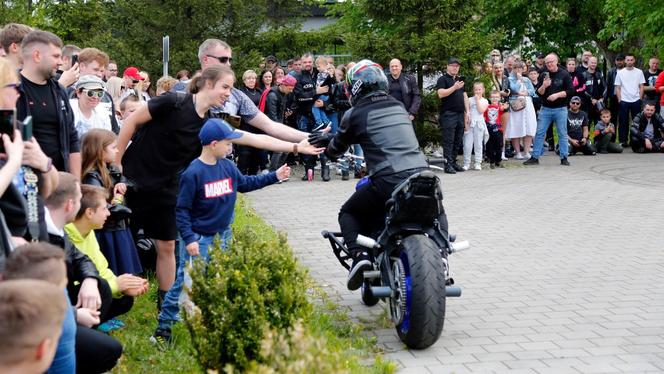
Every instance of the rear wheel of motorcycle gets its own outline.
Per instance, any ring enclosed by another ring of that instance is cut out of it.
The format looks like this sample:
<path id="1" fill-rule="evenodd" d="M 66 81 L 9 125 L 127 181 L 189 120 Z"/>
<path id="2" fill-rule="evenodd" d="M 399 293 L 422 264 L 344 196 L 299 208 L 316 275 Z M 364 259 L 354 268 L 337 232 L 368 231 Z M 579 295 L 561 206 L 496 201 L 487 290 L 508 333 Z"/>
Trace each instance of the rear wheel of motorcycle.
<path id="1" fill-rule="evenodd" d="M 410 349 L 424 349 L 435 343 L 440 336 L 443 328 L 445 313 L 445 278 L 440 253 L 434 242 L 424 235 L 412 235 L 402 240 L 403 248 L 398 260 L 403 266 L 403 272 L 402 281 L 405 285 L 406 297 L 400 297 L 398 303 L 391 303 L 391 308 L 401 306 L 402 316 L 395 327 L 400 338 Z"/>
<path id="2" fill-rule="evenodd" d="M 370 307 L 376 305 L 379 301 L 380 299 L 374 296 L 370 288 L 371 284 L 367 282 L 362 283 L 361 292 L 361 299 L 363 304 Z M 373 282 L 373 285 L 379 285 L 379 282 Z"/>

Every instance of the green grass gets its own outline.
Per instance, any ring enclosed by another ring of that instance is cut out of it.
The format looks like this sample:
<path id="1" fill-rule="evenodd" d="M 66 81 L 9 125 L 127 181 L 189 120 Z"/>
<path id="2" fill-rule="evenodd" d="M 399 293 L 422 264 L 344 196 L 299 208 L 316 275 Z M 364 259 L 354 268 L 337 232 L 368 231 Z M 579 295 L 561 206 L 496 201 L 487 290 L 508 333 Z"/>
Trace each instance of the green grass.
<path id="1" fill-rule="evenodd" d="M 168 350 L 160 351 L 150 343 L 149 338 L 156 327 L 156 281 L 151 275 L 151 288 L 148 294 L 136 299 L 135 305 L 129 313 L 121 318 L 126 324 L 125 328 L 112 334 L 124 345 L 124 355 L 112 373 L 198 373 L 202 372 L 197 363 L 187 329 L 182 323 L 176 324 L 173 330 L 174 346 Z M 354 322 L 313 283 L 310 279 L 308 287 L 314 307 L 310 318 L 303 323 L 313 336 L 323 338 L 329 350 L 338 353 L 342 358 L 345 366 L 350 373 L 394 373 L 397 367 L 394 363 L 384 360 L 375 343 L 375 338 L 369 338 L 362 325 Z M 237 206 L 234 226 L 251 225 L 261 239 L 275 239 L 278 234 L 252 211 L 245 200 L 239 199 Z"/>

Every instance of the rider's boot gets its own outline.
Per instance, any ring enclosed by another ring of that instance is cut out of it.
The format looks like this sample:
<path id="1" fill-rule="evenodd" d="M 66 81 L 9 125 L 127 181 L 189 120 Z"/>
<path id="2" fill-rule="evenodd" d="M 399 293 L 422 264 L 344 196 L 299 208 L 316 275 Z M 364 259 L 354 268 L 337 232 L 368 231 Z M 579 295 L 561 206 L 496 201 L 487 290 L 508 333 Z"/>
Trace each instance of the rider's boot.
<path id="1" fill-rule="evenodd" d="M 321 176 L 322 180 L 326 182 L 330 181 L 330 168 L 327 164 L 322 162 L 321 171 Z"/>
<path id="2" fill-rule="evenodd" d="M 371 261 L 369 255 L 365 252 L 358 252 L 355 256 L 351 267 L 349 273 L 347 284 L 347 288 L 350 290 L 356 290 L 360 288 L 364 280 L 363 272 L 372 269 Z"/>
<path id="3" fill-rule="evenodd" d="M 327 163 L 328 159 L 323 155 L 320 156 L 321 172 L 321 179 L 325 182 L 331 181 L 330 180 L 330 168 L 328 162 Z"/>

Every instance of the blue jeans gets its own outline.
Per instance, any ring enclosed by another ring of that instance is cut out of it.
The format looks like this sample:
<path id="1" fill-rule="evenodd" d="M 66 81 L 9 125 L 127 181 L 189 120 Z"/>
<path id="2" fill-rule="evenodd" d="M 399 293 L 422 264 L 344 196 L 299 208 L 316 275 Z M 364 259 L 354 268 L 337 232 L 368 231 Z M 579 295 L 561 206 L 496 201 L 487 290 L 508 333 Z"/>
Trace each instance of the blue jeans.
<path id="1" fill-rule="evenodd" d="M 326 112 L 325 111 L 324 107 L 320 108 L 314 105 L 312 108 L 312 114 L 314 118 L 316 125 L 317 126 L 331 122 L 331 121 Z M 322 95 L 317 99 L 323 101 L 323 103 L 326 103 L 328 99 L 328 95 Z"/>
<path id="2" fill-rule="evenodd" d="M 569 151 L 567 136 L 567 127 L 568 111 L 567 107 L 555 108 L 542 107 L 540 111 L 537 125 L 537 129 L 534 142 L 532 157 L 539 158 L 543 152 L 543 143 L 548 129 L 554 121 L 555 122 L 558 135 L 560 152 L 560 160 L 567 158 Z"/>
<path id="3" fill-rule="evenodd" d="M 68 307 L 66 311 L 62 326 L 62 332 L 59 340 L 54 358 L 47 372 L 49 374 L 59 373 L 68 374 L 76 372 L 76 357 L 75 353 L 76 331 L 77 327 L 74 314 L 75 313 L 68 295 L 65 290 L 65 297 L 67 301 Z"/>
<path id="4" fill-rule="evenodd" d="M 158 317 L 158 324 L 159 328 L 170 330 L 171 326 L 180 319 L 178 315 L 180 308 L 180 302 L 183 297 L 182 292 L 185 279 L 185 270 L 187 265 L 193 258 L 186 250 L 184 246 L 179 246 L 179 259 L 176 274 L 176 279 L 173 285 L 164 298 L 161 310 Z M 215 235 L 211 236 L 203 236 L 198 240 L 199 246 L 199 257 L 207 263 L 209 260 L 209 253 L 208 249 L 213 242 Z M 231 238 L 231 231 L 230 227 L 219 233 L 222 249 L 227 249 Z"/>

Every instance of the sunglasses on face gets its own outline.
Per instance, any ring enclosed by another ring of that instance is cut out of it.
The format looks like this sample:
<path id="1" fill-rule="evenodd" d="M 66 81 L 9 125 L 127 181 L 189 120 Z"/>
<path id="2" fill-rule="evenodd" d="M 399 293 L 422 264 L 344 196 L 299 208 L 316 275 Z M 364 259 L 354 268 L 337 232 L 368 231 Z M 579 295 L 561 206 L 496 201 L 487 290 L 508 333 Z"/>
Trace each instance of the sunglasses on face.
<path id="1" fill-rule="evenodd" d="M 84 90 L 84 92 L 88 97 L 92 98 L 96 97 L 98 98 L 102 98 L 104 94 L 104 92 L 100 90 Z"/>
<path id="2" fill-rule="evenodd" d="M 132 80 L 133 84 L 137 84 L 141 81 L 138 80 Z"/>
<path id="3" fill-rule="evenodd" d="M 572 102 L 569 104 L 574 105 L 580 105 L 580 103 L 578 102 Z"/>
<path id="4" fill-rule="evenodd" d="M 221 63 L 223 64 L 230 63 L 234 60 L 233 59 L 232 57 L 224 56 L 220 56 L 206 55 L 207 57 L 216 59 Z"/>

